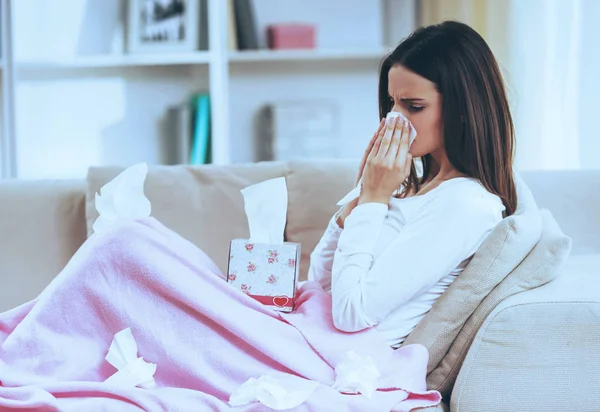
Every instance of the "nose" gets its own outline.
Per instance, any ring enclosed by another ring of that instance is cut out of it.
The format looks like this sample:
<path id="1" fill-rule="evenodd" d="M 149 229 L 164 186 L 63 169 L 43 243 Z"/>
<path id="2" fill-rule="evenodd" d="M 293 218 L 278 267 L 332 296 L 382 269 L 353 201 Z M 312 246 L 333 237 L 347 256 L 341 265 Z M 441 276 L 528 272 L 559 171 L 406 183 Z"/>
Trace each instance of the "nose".
<path id="1" fill-rule="evenodd" d="M 406 119 L 410 120 L 409 114 L 407 110 L 396 104 L 392 107 L 392 109 L 390 110 L 401 113 Z"/>

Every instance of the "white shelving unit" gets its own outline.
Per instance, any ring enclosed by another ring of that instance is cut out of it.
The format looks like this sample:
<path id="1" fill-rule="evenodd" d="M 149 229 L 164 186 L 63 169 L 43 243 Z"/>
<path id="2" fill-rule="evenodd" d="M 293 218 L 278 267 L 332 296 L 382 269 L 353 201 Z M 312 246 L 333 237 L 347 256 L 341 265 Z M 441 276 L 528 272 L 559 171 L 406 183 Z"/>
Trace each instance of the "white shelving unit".
<path id="1" fill-rule="evenodd" d="M 187 93 L 201 89 L 209 90 L 211 100 L 212 160 L 218 164 L 251 160 L 252 112 L 271 98 L 281 95 L 287 84 L 295 86 L 288 93 L 300 99 L 314 97 L 306 91 L 323 82 L 333 84 L 332 95 L 352 84 L 357 84 L 363 95 L 375 94 L 376 70 L 380 60 L 398 41 L 415 27 L 416 0 L 378 0 L 368 7 L 369 17 L 365 20 L 360 12 L 352 12 L 346 17 L 354 21 L 324 32 L 320 47 L 314 50 L 280 50 L 228 51 L 228 0 L 208 0 L 208 50 L 187 53 L 125 54 L 103 50 L 99 53 L 77 53 L 68 57 L 38 56 L 31 52 L 21 58 L 13 56 L 14 24 L 25 24 L 23 15 L 16 20 L 11 8 L 15 6 L 17 0 L 0 0 L 2 7 L 2 54 L 1 58 L 3 107 L 2 177 L 35 177 L 42 172 L 30 170 L 41 161 L 40 155 L 27 156 L 39 140 L 34 135 L 42 130 L 33 128 L 26 120 L 24 110 L 30 110 L 40 122 L 59 122 L 55 118 L 60 116 L 63 129 L 67 130 L 68 117 L 40 113 L 46 106 L 41 104 L 30 109 L 36 98 L 57 100 L 53 105 L 65 105 L 68 100 L 60 100 L 63 91 L 53 92 L 60 84 L 79 81 L 83 84 L 107 82 L 108 86 L 90 86 L 91 94 L 115 88 L 115 104 L 121 111 L 108 120 L 97 121 L 110 124 L 109 130 L 98 138 L 113 145 L 111 163 L 117 157 L 127 163 L 131 157 L 113 155 L 120 150 L 132 152 L 136 142 L 121 141 L 138 130 L 136 123 L 123 117 L 122 112 L 135 119 L 137 105 L 154 103 L 146 112 L 158 114 L 168 106 L 185 100 Z M 317 25 L 331 22 L 340 17 L 330 9 L 336 4 L 347 6 L 347 0 L 286 3 L 284 7 L 279 0 L 255 0 L 257 23 L 261 32 L 266 24 L 278 20 L 280 13 L 297 16 L 300 21 L 314 18 Z M 57 143 L 74 150 L 89 151 L 93 144 L 77 150 L 80 141 L 74 138 Z M 107 0 L 104 7 L 116 10 L 123 7 L 125 0 Z M 157 142 L 138 156 L 143 159 L 160 150 Z M 158 135 L 146 124 L 138 133 Z M 87 103 L 72 103 L 77 106 L 94 103 L 95 99 L 82 97 Z M 50 134 L 66 135 L 49 125 Z M 35 0 L 18 0 L 31 4 L 29 10 L 33 10 Z M 353 0 L 356 5 L 367 7 L 361 0 Z M 42 147 L 52 147 L 52 142 L 44 141 Z M 96 0 L 77 0 L 91 5 Z M 369 44 L 360 44 L 362 39 L 372 39 Z M 20 26 L 16 36 L 27 32 Z M 127 93 L 137 93 L 135 102 Z M 285 11 L 292 5 L 297 9 L 293 12 Z M 97 99 L 113 100 L 109 95 Z M 92 157 L 88 162 L 103 162 Z M 137 116 L 145 122 L 157 122 Z M 47 41 L 40 33 L 39 42 Z M 101 103 L 108 109 L 112 103 Z M 15 85 L 18 97 L 14 102 Z M 26 166 L 17 164 L 25 159 Z M 50 36 L 54 30 L 46 29 Z"/>
<path id="2" fill-rule="evenodd" d="M 12 9 L 10 0 L 0 0 L 0 66 L 2 83 L 1 86 L 2 106 L 1 120 L 2 126 L 0 140 L 0 164 L 2 177 L 16 177 L 16 140 L 14 117 L 14 105 L 14 79 L 13 60 L 12 37 Z"/>
<path id="3" fill-rule="evenodd" d="M 149 66 L 198 65 L 210 64 L 212 57 L 210 52 L 199 52 L 175 54 L 171 53 L 158 55 L 154 54 L 95 56 L 78 57 L 74 59 L 60 60 L 20 61 L 17 66 L 17 70 L 39 71 L 57 69 L 94 69 L 120 67 Z M 351 50 L 294 50 L 274 51 L 266 50 L 227 52 L 226 63 L 231 64 L 238 64 L 247 62 L 258 63 L 262 62 L 267 63 L 296 61 L 300 62 L 305 61 L 313 62 L 328 61 L 379 60 L 390 50 L 383 48 L 379 49 Z"/>
<path id="4" fill-rule="evenodd" d="M 229 61 L 232 63 L 257 62 L 274 62 L 297 61 L 329 61 L 376 60 L 380 60 L 388 50 L 381 47 L 381 49 L 349 50 L 304 50 L 272 51 L 264 50 L 257 51 L 235 52 L 229 54 Z"/>
<path id="5" fill-rule="evenodd" d="M 125 54 L 121 55 L 97 56 L 87 56 L 64 60 L 64 59 L 54 61 L 50 60 L 46 61 L 22 61 L 18 63 L 17 70 L 31 70 L 74 69 L 79 69 L 84 68 L 91 69 L 113 67 L 156 66 L 185 65 L 209 64 L 210 60 L 210 53 L 206 52 L 198 51 L 199 52 L 175 54 L 171 53 L 167 54 L 139 54 L 131 55 Z"/>

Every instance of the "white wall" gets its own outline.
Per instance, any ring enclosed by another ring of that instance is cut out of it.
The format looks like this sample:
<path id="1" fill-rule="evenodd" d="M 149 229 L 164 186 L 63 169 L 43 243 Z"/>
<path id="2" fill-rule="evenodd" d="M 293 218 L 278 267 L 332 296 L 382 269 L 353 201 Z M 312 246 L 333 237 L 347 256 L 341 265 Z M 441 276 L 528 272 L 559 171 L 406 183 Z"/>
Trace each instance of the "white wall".
<path id="1" fill-rule="evenodd" d="M 579 151 L 580 157 L 581 168 L 600 168 L 600 130 L 598 126 L 599 107 L 598 96 L 600 96 L 600 32 L 598 27 L 600 18 L 600 2 L 596 0 L 583 0 L 585 11 L 582 15 L 582 47 L 580 83 L 581 98 L 578 105 L 579 111 L 576 121 L 579 123 L 580 139 Z"/>
<path id="2" fill-rule="evenodd" d="M 510 50 L 513 112 L 517 131 L 517 166 L 521 169 L 563 169 L 600 168 L 600 158 L 597 154 L 600 149 L 600 133 L 596 125 L 597 113 L 597 97 L 600 92 L 600 78 L 598 74 L 600 59 L 598 24 L 600 17 L 600 3 L 595 0 L 531 0 L 525 1 L 513 0 Z"/>

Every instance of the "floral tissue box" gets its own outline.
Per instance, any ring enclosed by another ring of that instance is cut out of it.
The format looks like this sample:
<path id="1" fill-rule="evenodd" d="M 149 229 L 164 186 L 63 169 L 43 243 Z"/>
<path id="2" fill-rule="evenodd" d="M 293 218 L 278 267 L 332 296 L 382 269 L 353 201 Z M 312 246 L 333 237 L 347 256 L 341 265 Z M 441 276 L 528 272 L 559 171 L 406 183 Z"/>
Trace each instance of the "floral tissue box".
<path id="1" fill-rule="evenodd" d="M 253 243 L 246 239 L 233 239 L 230 244 L 230 249 L 227 282 L 258 301 L 277 310 L 290 313 L 294 307 L 295 290 L 299 272 L 300 244 L 296 243 L 286 242 L 279 244 Z"/>

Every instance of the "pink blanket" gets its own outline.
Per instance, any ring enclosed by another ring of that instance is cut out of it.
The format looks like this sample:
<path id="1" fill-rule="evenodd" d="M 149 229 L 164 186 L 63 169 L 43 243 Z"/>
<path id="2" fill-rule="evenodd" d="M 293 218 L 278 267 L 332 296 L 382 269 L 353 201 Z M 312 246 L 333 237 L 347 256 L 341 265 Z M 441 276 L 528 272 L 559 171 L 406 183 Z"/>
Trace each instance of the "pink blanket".
<path id="1" fill-rule="evenodd" d="M 350 334 L 335 330 L 331 318 L 331 297 L 315 285 L 307 284 L 301 289 L 296 312 L 284 315 L 273 311 L 228 285 L 213 262 L 200 250 L 153 219 L 149 218 L 126 224 L 110 233 L 91 236 L 56 279 L 33 301 L 0 315 L 0 411 L 49 411 L 144 410 L 149 411 L 266 410 L 260 403 L 232 409 L 228 403 L 231 393 L 249 378 L 264 375 L 291 374 L 322 383 L 306 402 L 295 409 L 301 411 L 329 410 L 344 411 L 404 411 L 438 404 L 442 398 L 437 391 L 426 391 L 425 378 L 428 353 L 419 344 L 392 351 L 374 329 Z M 103 382 L 117 370 L 104 360 L 114 334 L 130 326 L 142 358 L 157 365 L 155 389 L 123 388 Z M 334 366 L 348 349 L 371 356 L 381 372 L 380 389 L 369 399 L 362 395 L 344 395 L 331 388 L 335 378 Z"/>

